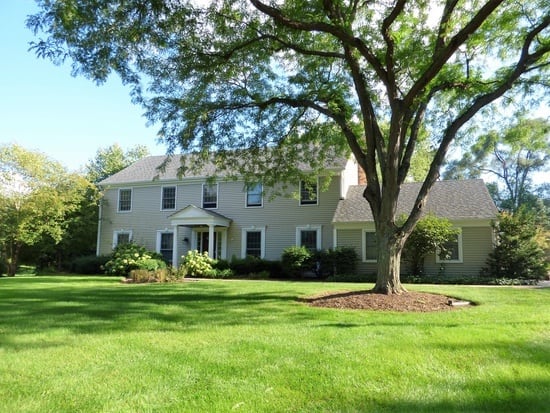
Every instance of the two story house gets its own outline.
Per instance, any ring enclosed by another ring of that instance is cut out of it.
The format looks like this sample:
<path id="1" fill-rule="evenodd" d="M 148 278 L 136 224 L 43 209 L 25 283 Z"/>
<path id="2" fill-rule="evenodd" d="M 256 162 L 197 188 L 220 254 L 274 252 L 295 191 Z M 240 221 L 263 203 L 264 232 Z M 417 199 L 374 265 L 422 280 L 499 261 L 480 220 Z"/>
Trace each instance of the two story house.
<path id="1" fill-rule="evenodd" d="M 247 186 L 242 182 L 231 180 L 219 180 L 213 183 L 207 179 L 214 174 L 212 165 L 205 165 L 199 173 L 178 178 L 178 162 L 173 158 L 161 174 L 157 169 L 166 156 L 149 156 L 99 183 L 104 192 L 98 227 L 97 255 L 108 255 L 117 244 L 132 241 L 162 254 L 166 260 L 176 266 L 180 263 L 182 255 L 193 249 L 221 259 L 243 258 L 250 255 L 272 260 L 280 259 L 283 250 L 292 245 L 305 246 L 310 249 L 325 249 L 343 246 L 355 248 L 360 258 L 359 272 L 374 272 L 376 263 L 376 247 L 374 243 L 374 225 L 368 204 L 362 197 L 362 184 L 357 163 L 352 159 L 340 159 L 327 168 L 327 176 L 319 176 L 315 183 L 297 182 L 291 196 L 266 197 L 262 184 Z M 442 264 L 446 264 L 449 273 L 478 273 L 493 246 L 493 235 L 490 223 L 496 217 L 497 211 L 482 180 L 437 182 L 425 210 L 450 219 L 462 231 L 455 243 L 452 256 L 443 260 L 435 254 L 426 261 L 427 272 L 439 272 Z M 399 210 L 406 212 L 419 189 L 419 184 L 404 184 Z"/>

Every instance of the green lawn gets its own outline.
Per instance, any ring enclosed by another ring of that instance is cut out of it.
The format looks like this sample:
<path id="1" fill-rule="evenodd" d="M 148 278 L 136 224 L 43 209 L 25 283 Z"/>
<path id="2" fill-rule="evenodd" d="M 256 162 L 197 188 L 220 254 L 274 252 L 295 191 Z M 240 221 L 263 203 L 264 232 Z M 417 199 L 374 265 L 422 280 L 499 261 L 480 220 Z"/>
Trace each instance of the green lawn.
<path id="1" fill-rule="evenodd" d="M 172 284 L 124 285 L 117 279 L 86 277 L 20 277 L 0 279 L 0 412 L 448 412 L 550 412 L 550 289 L 450 286 L 412 286 L 408 288 L 448 294 L 479 303 L 476 307 L 448 312 L 413 314 L 310 308 L 296 299 L 326 290 L 365 289 L 366 285 L 252 281 L 207 281 Z"/>

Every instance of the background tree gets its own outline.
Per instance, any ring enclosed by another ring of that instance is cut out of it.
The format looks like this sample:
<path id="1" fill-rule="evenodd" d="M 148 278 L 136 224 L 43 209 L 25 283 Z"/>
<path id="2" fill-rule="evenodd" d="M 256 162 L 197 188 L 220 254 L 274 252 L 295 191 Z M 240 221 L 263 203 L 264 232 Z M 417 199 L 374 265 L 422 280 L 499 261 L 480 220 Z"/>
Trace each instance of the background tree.
<path id="1" fill-rule="evenodd" d="M 544 119 L 533 119 L 519 118 L 516 123 L 502 130 L 492 130 L 481 136 L 470 148 L 466 149 L 463 157 L 459 160 L 451 162 L 445 176 L 450 179 L 463 177 L 470 178 L 477 178 L 483 175 L 489 175 L 488 179 L 494 179 L 489 186 L 490 190 L 497 205 L 510 211 L 516 211 L 522 205 L 529 205 L 533 208 L 537 208 L 537 192 L 539 188 L 533 183 L 533 175 L 537 172 L 550 170 L 550 123 Z"/>
<path id="2" fill-rule="evenodd" d="M 198 154 L 191 164 L 182 164 L 182 171 L 207 159 L 213 159 L 221 172 L 229 172 L 254 181 L 260 173 L 266 186 L 300 177 L 299 164 L 309 164 L 313 173 L 321 173 L 324 165 L 333 158 L 350 150 L 366 173 L 367 185 L 364 195 L 371 208 L 375 222 L 379 255 L 376 292 L 401 293 L 400 260 L 405 241 L 422 215 L 427 195 L 435 182 L 448 151 L 459 131 L 478 113 L 509 92 L 529 92 L 536 86 L 548 86 L 550 3 L 546 0 L 429 0 L 424 2 L 337 0 L 315 1 L 289 0 L 276 2 L 219 0 L 204 6 L 184 1 L 130 1 L 39 0 L 40 12 L 27 20 L 30 28 L 47 36 L 32 45 L 38 55 L 60 62 L 70 57 L 74 71 L 102 83 L 115 70 L 131 86 L 134 100 L 144 105 L 151 122 L 161 122 L 160 139 L 168 145 L 168 154 L 178 149 Z M 435 152 L 415 203 L 402 226 L 397 224 L 396 209 L 402 183 L 406 180 L 419 135 L 426 128 Z"/>
<path id="3" fill-rule="evenodd" d="M 149 155 L 149 151 L 147 147 L 143 145 L 137 145 L 125 151 L 116 143 L 108 147 L 98 149 L 95 155 L 95 157 L 88 162 L 85 167 L 87 177 L 90 182 L 98 184 L 97 183 L 119 171 L 129 166 L 138 160 Z"/>
<path id="4" fill-rule="evenodd" d="M 69 173 L 58 163 L 49 159 L 43 153 L 28 151 L 17 145 L 5 145 L 0 147 L 0 242 L 2 254 L 7 265 L 7 273 L 11 276 L 15 275 L 23 246 L 35 246 L 47 239 L 54 245 L 58 245 L 63 239 L 71 222 L 66 218 L 78 210 L 79 200 L 79 192 L 74 190 L 74 182 L 83 179 L 77 175 Z"/>

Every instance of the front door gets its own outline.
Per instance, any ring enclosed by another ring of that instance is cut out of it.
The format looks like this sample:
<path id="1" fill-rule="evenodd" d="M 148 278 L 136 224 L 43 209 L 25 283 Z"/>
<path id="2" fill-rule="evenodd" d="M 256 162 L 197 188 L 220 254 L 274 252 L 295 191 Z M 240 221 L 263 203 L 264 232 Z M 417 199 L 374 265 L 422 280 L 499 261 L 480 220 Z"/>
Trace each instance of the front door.
<path id="1" fill-rule="evenodd" d="M 197 234 L 197 249 L 200 253 L 207 252 L 211 253 L 208 251 L 209 245 L 209 231 L 198 231 Z M 218 241 L 221 239 L 219 232 L 215 230 L 214 235 L 214 253 L 209 255 L 213 257 L 213 258 L 218 259 L 221 255 L 221 242 Z"/>

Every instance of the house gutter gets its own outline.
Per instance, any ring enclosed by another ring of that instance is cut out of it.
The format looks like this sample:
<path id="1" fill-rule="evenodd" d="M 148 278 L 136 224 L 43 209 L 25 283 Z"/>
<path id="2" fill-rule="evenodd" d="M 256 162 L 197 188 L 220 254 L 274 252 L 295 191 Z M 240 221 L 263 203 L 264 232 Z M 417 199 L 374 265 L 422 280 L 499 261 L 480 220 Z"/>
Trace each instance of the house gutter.
<path id="1" fill-rule="evenodd" d="M 96 256 L 100 256 L 100 245 L 101 233 L 102 213 L 102 205 L 103 199 L 101 198 L 99 202 L 98 224 L 97 236 L 96 243 Z"/>

